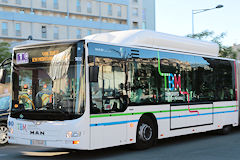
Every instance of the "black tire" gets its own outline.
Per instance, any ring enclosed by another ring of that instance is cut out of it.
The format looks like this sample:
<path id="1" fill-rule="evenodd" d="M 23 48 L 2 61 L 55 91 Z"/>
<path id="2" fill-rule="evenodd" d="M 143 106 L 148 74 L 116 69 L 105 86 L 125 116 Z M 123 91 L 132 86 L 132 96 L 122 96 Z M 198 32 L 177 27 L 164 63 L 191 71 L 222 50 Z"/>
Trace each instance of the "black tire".
<path id="1" fill-rule="evenodd" d="M 232 125 L 226 125 L 228 126 L 223 126 L 223 127 L 220 131 L 221 136 L 222 135 L 226 135 L 229 134 L 232 130 Z"/>
<path id="2" fill-rule="evenodd" d="M 0 123 L 0 145 L 2 145 L 7 144 L 8 140 L 8 138 L 7 131 L 8 133 L 7 125 L 4 123 Z"/>
<path id="3" fill-rule="evenodd" d="M 154 145 L 154 144 L 156 140 L 157 135 L 156 134 L 156 130 L 153 124 L 153 122 L 151 118 L 146 116 L 141 118 L 138 124 L 136 136 L 136 143 L 133 147 L 136 149 L 145 149 L 149 148 Z"/>

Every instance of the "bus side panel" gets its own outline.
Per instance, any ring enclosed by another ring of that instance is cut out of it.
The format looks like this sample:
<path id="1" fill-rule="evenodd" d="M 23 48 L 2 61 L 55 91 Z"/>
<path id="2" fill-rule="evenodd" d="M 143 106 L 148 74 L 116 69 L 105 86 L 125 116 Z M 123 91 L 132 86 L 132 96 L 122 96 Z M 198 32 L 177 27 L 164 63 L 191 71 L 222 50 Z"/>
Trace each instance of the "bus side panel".
<path id="1" fill-rule="evenodd" d="M 184 128 L 184 127 L 177 129 L 171 129 L 167 126 L 164 124 L 169 124 L 170 126 L 170 122 L 168 119 L 164 119 L 164 117 L 157 117 L 158 121 L 159 129 L 159 139 L 164 138 L 177 136 L 190 134 L 195 133 L 204 132 L 213 130 L 222 129 L 222 127 L 228 125 L 237 126 L 239 117 L 238 112 L 238 107 L 235 105 L 239 102 L 237 101 L 227 101 L 223 102 L 214 102 L 213 105 L 213 124 L 188 127 Z M 180 117 L 177 119 L 176 117 L 176 121 L 178 120 L 182 122 L 184 125 L 184 117 Z M 199 123 L 203 122 L 200 117 L 198 124 Z M 185 127 L 189 124 L 186 120 Z M 176 114 L 180 114 L 180 111 L 175 113 Z M 205 115 L 203 113 L 202 117 L 203 119 Z"/>
<path id="2" fill-rule="evenodd" d="M 124 120 L 128 118 L 125 116 L 107 116 L 111 114 L 103 114 L 99 116 L 97 115 L 92 115 L 91 122 L 91 149 L 103 148 L 108 147 L 126 144 L 126 140 L 127 130 L 126 132 L 127 121 Z"/>
<path id="3" fill-rule="evenodd" d="M 201 104 L 199 105 L 191 105 L 175 106 L 171 106 L 171 120 L 170 118 L 171 124 L 171 129 L 176 129 L 190 127 L 198 126 L 203 125 L 209 125 L 213 123 L 213 104 Z"/>
<path id="4" fill-rule="evenodd" d="M 103 134 L 104 126 L 91 126 L 90 129 L 91 136 L 90 137 L 90 148 L 93 149 L 102 148 L 103 146 L 104 141 L 103 140 Z"/>
<path id="5" fill-rule="evenodd" d="M 238 124 L 239 115 L 238 114 L 238 105 L 237 107 L 238 102 L 236 101 L 226 101 L 224 102 L 214 102 L 214 122 L 215 128 L 221 128 L 226 125 L 230 125 L 237 126 Z"/>

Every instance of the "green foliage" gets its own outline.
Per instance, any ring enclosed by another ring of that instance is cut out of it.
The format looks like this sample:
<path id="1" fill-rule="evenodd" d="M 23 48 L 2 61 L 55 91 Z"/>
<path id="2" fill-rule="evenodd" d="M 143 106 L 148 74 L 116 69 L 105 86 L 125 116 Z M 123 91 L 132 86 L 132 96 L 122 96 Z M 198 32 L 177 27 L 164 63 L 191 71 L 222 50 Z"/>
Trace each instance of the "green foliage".
<path id="1" fill-rule="evenodd" d="M 11 45 L 7 42 L 0 42 L 0 63 L 5 59 L 11 57 L 10 46 Z"/>
<path id="2" fill-rule="evenodd" d="M 235 59 L 237 59 L 237 52 L 232 49 L 234 48 L 230 47 L 223 46 L 219 52 L 219 56 L 222 57 L 230 58 Z"/>
<path id="3" fill-rule="evenodd" d="M 236 59 L 237 57 L 237 52 L 232 49 L 234 48 L 227 46 L 225 46 L 223 45 L 221 40 L 226 36 L 226 33 L 222 33 L 219 35 L 214 35 L 216 34 L 212 31 L 204 30 L 206 31 L 204 31 L 200 33 L 194 34 L 190 34 L 186 36 L 192 38 L 193 38 L 201 40 L 205 40 L 213 42 L 218 44 L 219 46 L 219 57 L 222 57 Z"/>

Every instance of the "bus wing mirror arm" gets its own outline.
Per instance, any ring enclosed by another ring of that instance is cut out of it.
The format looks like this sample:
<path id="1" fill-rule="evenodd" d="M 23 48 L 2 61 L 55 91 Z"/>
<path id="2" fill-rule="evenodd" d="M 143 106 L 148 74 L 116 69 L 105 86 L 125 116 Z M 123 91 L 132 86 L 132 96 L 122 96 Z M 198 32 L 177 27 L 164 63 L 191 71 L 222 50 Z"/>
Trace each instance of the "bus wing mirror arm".
<path id="1" fill-rule="evenodd" d="M 6 66 L 7 68 L 10 63 L 11 65 L 12 58 L 10 57 L 5 59 L 0 63 L 0 83 L 5 84 L 6 82 L 7 73 Z"/>
<path id="2" fill-rule="evenodd" d="M 6 75 L 7 73 L 6 69 L 1 68 L 0 71 L 0 83 L 5 84 Z"/>
<path id="3" fill-rule="evenodd" d="M 128 106 L 129 102 L 129 100 L 128 95 L 123 95 L 123 97 L 122 95 L 120 99 L 122 99 L 121 101 L 122 105 L 121 103 L 122 107 L 122 111 L 125 111 Z"/>
<path id="4" fill-rule="evenodd" d="M 99 67 L 97 66 L 90 66 L 89 69 L 89 81 L 92 82 L 98 82 Z"/>

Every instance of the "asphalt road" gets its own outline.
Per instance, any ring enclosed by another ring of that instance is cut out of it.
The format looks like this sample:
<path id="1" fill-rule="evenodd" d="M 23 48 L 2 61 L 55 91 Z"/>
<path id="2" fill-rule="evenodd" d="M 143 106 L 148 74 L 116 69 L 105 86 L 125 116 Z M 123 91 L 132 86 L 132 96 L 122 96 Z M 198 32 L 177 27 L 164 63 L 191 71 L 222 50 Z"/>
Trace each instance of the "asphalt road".
<path id="1" fill-rule="evenodd" d="M 27 146 L 17 145 L 10 145 L 0 146 L 0 160 L 20 160 L 25 159 L 30 160 L 45 159 L 72 160 L 79 159 L 77 160 L 86 159 L 123 160 L 142 160 L 140 159 L 149 160 L 204 160 L 235 160 L 239 159 L 240 147 L 240 128 L 235 128 L 230 135 L 218 135 L 212 132 L 190 135 L 177 137 L 161 140 L 153 147 L 149 149 L 140 151 L 132 150 L 129 149 L 125 146 L 116 147 L 92 151 L 83 151 L 63 149 L 46 148 L 38 147 Z"/>

